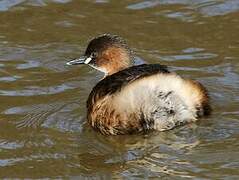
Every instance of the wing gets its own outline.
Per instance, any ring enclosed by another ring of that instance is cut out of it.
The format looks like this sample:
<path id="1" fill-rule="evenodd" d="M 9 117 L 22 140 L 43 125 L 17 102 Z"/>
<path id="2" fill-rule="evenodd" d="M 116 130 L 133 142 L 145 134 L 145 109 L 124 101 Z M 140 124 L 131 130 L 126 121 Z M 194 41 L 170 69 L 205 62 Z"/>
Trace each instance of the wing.
<path id="1" fill-rule="evenodd" d="M 163 65 L 157 64 L 141 64 L 143 65 L 133 66 L 118 72 L 109 76 L 108 76 L 99 82 L 92 90 L 89 96 L 87 103 L 87 108 L 91 107 L 95 101 L 107 95 L 110 95 L 119 91 L 125 86 L 139 79 L 150 76 L 160 73 L 166 73 L 166 74 L 170 73 L 167 69 L 167 67 Z"/>

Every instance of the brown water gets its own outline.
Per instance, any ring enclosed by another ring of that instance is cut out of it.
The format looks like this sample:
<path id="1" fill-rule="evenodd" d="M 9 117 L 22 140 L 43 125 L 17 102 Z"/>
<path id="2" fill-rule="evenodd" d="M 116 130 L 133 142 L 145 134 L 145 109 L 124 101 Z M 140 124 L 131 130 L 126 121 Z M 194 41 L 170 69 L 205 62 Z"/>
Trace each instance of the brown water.
<path id="1" fill-rule="evenodd" d="M 150 178 L 181 179 L 239 179 L 239 24 L 239 0 L 233 0 L 134 0 L 116 1 L 98 0 L 0 0 L 0 178 L 33 178 L 112 179 L 146 179 Z M 66 61 L 81 55 L 89 39 L 104 32 L 109 32 L 121 35 L 126 39 L 135 52 L 137 56 L 150 63 L 159 63 L 168 65 L 174 71 L 185 77 L 190 77 L 203 83 L 208 89 L 212 98 L 214 112 L 212 116 L 197 123 L 178 128 L 171 131 L 160 133 L 155 132 L 148 135 L 109 137 L 103 136 L 93 131 L 86 123 L 85 103 L 90 90 L 103 75 L 87 67 L 69 67 L 65 65 Z"/>

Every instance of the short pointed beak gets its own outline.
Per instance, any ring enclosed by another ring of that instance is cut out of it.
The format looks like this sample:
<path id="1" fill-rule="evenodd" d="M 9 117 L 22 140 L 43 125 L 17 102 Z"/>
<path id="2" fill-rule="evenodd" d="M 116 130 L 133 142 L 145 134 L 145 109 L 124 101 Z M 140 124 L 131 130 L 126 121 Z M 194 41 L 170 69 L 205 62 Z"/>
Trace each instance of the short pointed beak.
<path id="1" fill-rule="evenodd" d="M 86 61 L 87 57 L 83 57 L 85 56 L 81 57 L 77 59 L 72 60 L 66 63 L 68 65 L 72 65 L 85 64 L 85 59 Z"/>

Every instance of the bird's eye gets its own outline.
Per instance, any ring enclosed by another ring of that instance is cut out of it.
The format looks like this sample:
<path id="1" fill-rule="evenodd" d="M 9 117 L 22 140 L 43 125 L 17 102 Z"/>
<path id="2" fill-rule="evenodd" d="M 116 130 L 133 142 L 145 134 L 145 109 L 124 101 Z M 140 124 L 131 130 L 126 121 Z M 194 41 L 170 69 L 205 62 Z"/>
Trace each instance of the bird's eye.
<path id="1" fill-rule="evenodd" d="M 91 57 L 94 58 L 96 58 L 98 54 L 96 52 L 92 52 L 94 53 L 91 53 Z"/>

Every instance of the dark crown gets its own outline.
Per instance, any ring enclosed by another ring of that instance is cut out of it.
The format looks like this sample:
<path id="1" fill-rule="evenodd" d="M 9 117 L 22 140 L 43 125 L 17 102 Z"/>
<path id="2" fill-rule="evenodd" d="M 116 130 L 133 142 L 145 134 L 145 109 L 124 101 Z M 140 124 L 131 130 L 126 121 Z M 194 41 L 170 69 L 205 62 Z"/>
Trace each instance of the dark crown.
<path id="1" fill-rule="evenodd" d="M 117 35 L 105 34 L 102 35 L 95 38 L 90 41 L 88 46 L 85 52 L 85 55 L 88 56 L 92 54 L 92 53 L 96 53 L 101 52 L 109 47 L 115 47 L 124 48 L 131 56 L 131 52 L 124 39 Z"/>

